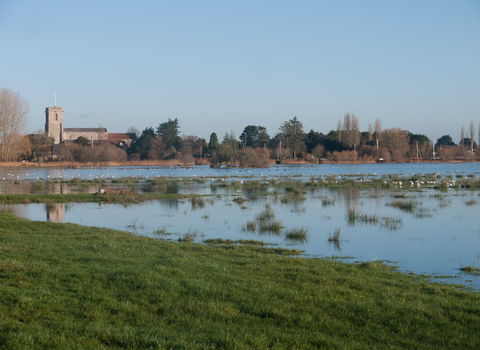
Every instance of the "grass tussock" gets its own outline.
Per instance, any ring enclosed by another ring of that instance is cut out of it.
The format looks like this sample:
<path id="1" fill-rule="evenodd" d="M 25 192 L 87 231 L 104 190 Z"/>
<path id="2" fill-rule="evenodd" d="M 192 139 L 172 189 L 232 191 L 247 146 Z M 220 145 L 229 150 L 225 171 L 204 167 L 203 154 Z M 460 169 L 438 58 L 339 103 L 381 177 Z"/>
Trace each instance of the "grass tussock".
<path id="1" fill-rule="evenodd" d="M 260 213 L 256 214 L 254 220 L 248 221 L 246 225 L 242 227 L 242 230 L 254 233 L 254 232 L 258 232 L 260 234 L 267 234 L 280 235 L 284 227 L 280 220 L 275 220 L 275 213 L 268 203 Z"/>
<path id="2" fill-rule="evenodd" d="M 465 202 L 466 207 L 467 206 L 472 206 L 478 204 L 477 200 L 476 199 L 472 199 Z"/>
<path id="3" fill-rule="evenodd" d="M 347 221 L 350 226 L 355 226 L 356 223 L 368 224 L 375 225 L 379 223 L 380 221 L 379 217 L 375 214 L 371 215 L 363 214 L 358 210 L 355 208 L 350 208 L 348 209 L 347 210 L 346 217 Z"/>
<path id="4" fill-rule="evenodd" d="M 337 228 L 332 232 L 334 233 L 329 233 L 328 240 L 329 242 L 333 242 L 338 244 L 339 243 L 343 241 L 341 232 L 341 228 Z"/>
<path id="5" fill-rule="evenodd" d="M 192 210 L 193 210 L 206 207 L 205 206 L 205 199 L 202 197 L 194 195 L 193 195 L 189 198 L 189 202 L 190 200 L 192 206 Z"/>
<path id="6" fill-rule="evenodd" d="M 47 222 L 31 222 L 6 213 L 0 213 L 1 262 L 0 341 L 4 348 L 30 349 L 35 348 L 94 349 L 139 348 L 232 348 L 299 348 L 306 349 L 329 348 L 384 348 L 471 349 L 480 343 L 480 294 L 460 290 L 455 286 L 436 284 L 400 273 L 381 263 L 349 264 L 330 259 L 285 257 L 280 250 L 255 244 L 204 244 L 171 242 L 136 236 L 121 231 Z"/>
<path id="7" fill-rule="evenodd" d="M 415 201 L 411 200 L 396 200 L 386 205 L 389 205 L 393 207 L 409 213 L 412 213 L 419 207 L 419 203 Z"/>
<path id="8" fill-rule="evenodd" d="M 291 228 L 286 230 L 284 234 L 284 239 L 289 242 L 292 243 L 302 243 L 300 244 L 307 243 L 309 240 L 309 228 L 303 227 L 299 227 L 301 228 Z"/>

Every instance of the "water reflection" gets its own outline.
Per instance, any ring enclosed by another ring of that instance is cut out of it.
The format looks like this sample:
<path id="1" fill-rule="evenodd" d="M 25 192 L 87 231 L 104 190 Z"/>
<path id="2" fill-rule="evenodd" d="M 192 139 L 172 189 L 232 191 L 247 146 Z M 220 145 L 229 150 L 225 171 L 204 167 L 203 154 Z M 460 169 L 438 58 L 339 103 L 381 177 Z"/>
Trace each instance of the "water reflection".
<path id="1" fill-rule="evenodd" d="M 60 222 L 64 222 L 65 220 L 65 214 L 64 203 L 47 203 L 46 205 L 45 203 L 45 208 L 47 216 L 47 221 Z"/>
<path id="2" fill-rule="evenodd" d="M 154 201 L 126 207 L 114 204 L 99 205 L 94 203 L 84 203 L 45 205 L 36 204 L 8 206 L 16 215 L 36 220 L 46 220 L 77 223 L 89 226 L 100 226 L 125 230 L 148 236 L 175 240 L 192 238 L 188 233 L 196 232 L 195 240 L 222 238 L 235 240 L 249 238 L 301 249 L 311 256 L 332 256 L 332 251 L 367 262 L 374 253 L 381 260 L 397 261 L 402 270 L 431 274 L 441 271 L 443 275 L 455 276 L 455 281 L 479 287 L 480 281 L 475 277 L 467 276 L 474 282 L 467 282 L 467 278 L 459 276 L 459 269 L 465 261 L 473 261 L 480 252 L 480 227 L 478 223 L 478 193 L 449 189 L 446 193 L 433 190 L 413 191 L 368 188 L 363 190 L 347 188 L 340 189 L 326 188 L 295 190 L 301 186 L 294 186 L 289 190 L 283 187 L 238 186 L 212 186 L 212 182 L 198 183 L 178 181 L 144 186 L 144 191 L 164 191 L 174 193 L 188 193 L 189 189 L 195 189 L 196 197 L 190 199 Z M 48 184 L 50 189 L 58 192 L 75 191 L 81 187 L 60 184 Z M 395 201 L 402 201 L 408 205 L 411 201 L 417 210 L 410 212 L 389 204 Z M 270 209 L 266 219 L 262 221 L 262 215 L 268 206 Z M 100 183 L 88 187 L 88 191 L 105 185 Z M 354 219 L 349 219 L 348 212 L 355 210 Z M 141 182 L 134 185 L 140 189 L 147 183 Z M 116 183 L 110 186 L 127 186 Z M 204 197 L 199 194 L 216 194 Z M 336 238 L 337 229 L 341 234 Z"/>

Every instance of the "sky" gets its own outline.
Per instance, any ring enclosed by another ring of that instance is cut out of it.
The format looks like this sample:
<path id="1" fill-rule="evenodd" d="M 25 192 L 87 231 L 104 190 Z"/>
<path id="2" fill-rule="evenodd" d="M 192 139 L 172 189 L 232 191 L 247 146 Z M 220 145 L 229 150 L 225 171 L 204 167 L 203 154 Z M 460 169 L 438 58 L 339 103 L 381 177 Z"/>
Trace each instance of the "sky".
<path id="1" fill-rule="evenodd" d="M 477 137 L 480 120 L 480 0 L 316 1 L 208 1 L 120 1 L 84 1 L 0 0 L 0 86 L 20 93 L 30 104 L 28 132 L 34 132 L 45 127 L 45 107 L 56 105 L 64 107 L 64 127 L 106 127 L 109 132 L 126 132 L 131 125 L 141 130 L 178 117 L 181 134 L 198 136 L 207 140 L 214 131 L 221 141 L 224 134 L 232 130 L 238 138 L 247 125 L 263 125 L 272 138 L 279 130 L 280 125 L 296 116 L 303 124 L 304 130 L 328 133 L 347 112 L 356 114 L 363 132 L 379 118 L 384 129 L 396 127 L 436 139 L 448 133 L 458 143 L 462 125 L 467 129 L 474 120 Z"/>

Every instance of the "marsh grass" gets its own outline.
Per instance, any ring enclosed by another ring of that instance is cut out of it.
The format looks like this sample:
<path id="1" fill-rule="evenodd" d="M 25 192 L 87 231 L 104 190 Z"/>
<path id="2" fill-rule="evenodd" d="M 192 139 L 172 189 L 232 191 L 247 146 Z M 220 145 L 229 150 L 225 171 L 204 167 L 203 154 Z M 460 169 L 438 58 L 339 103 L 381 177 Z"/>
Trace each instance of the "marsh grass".
<path id="1" fill-rule="evenodd" d="M 330 206 L 334 206 L 336 201 L 337 197 L 335 197 L 332 199 L 331 199 L 327 196 L 326 196 L 321 199 L 322 203 L 322 205 L 324 208 Z"/>
<path id="2" fill-rule="evenodd" d="M 189 228 L 182 236 L 178 238 L 178 242 L 183 242 L 188 243 L 193 242 L 197 239 L 198 233 L 197 229 Z"/>
<path id="3" fill-rule="evenodd" d="M 167 225 L 163 225 L 163 226 L 158 227 L 154 232 L 155 235 L 162 236 L 167 236 L 172 234 L 168 232 L 168 227 Z"/>
<path id="4" fill-rule="evenodd" d="M 356 223 L 375 225 L 379 223 L 380 219 L 379 219 L 378 215 L 374 214 L 370 215 L 366 214 L 362 214 L 360 210 L 358 210 L 355 208 L 350 208 L 348 209 L 347 210 L 346 217 L 347 221 L 350 226 L 355 226 Z"/>
<path id="5" fill-rule="evenodd" d="M 475 275 L 480 275 L 480 268 L 476 266 L 480 258 L 480 254 L 479 256 L 478 254 L 476 259 L 473 263 L 460 267 L 460 269 L 459 270 L 465 273 Z"/>
<path id="6" fill-rule="evenodd" d="M 192 205 L 192 210 L 194 210 L 200 208 L 204 208 L 205 206 L 205 199 L 201 197 L 194 195 L 192 195 L 189 199 Z"/>
<path id="7" fill-rule="evenodd" d="M 477 200 L 476 199 L 472 199 L 465 202 L 466 207 L 467 206 L 472 206 L 478 204 Z"/>
<path id="8" fill-rule="evenodd" d="M 419 207 L 421 208 L 417 208 L 413 213 L 414 218 L 421 219 L 425 219 L 433 217 L 433 214 L 431 209 L 429 208 L 425 208 Z M 433 212 L 436 212 L 436 209 L 434 209 Z"/>
<path id="9" fill-rule="evenodd" d="M 173 200 L 191 197 L 191 195 L 179 194 L 149 193 L 145 193 L 141 194 L 134 191 L 125 191 L 108 191 L 104 194 L 77 193 L 73 194 L 5 194 L 0 194 L 0 203 L 7 204 L 34 203 L 78 203 L 87 202 L 98 203 L 121 204 L 125 205 L 132 204 L 141 203 L 154 200 Z"/>
<path id="10" fill-rule="evenodd" d="M 233 199 L 233 203 L 234 202 L 237 204 L 242 205 L 246 200 L 242 197 L 237 197 Z"/>
<path id="11" fill-rule="evenodd" d="M 480 275 L 480 268 L 467 265 L 469 266 L 464 266 L 460 268 L 461 271 L 466 273 L 476 275 Z"/>
<path id="12" fill-rule="evenodd" d="M 270 220 L 262 221 L 258 221 L 257 223 L 258 229 L 260 234 L 264 234 L 266 233 L 276 235 L 281 235 L 282 231 L 284 227 L 281 221 L 279 220 L 274 220 Z"/>
<path id="13" fill-rule="evenodd" d="M 139 229 L 143 229 L 145 224 L 145 220 L 141 223 L 140 224 L 139 219 L 137 216 L 131 223 L 127 224 L 127 228 L 133 228 L 135 230 Z"/>
<path id="14" fill-rule="evenodd" d="M 414 213 L 414 211 L 418 208 L 419 204 L 418 202 L 411 200 L 395 200 L 395 201 L 385 204 L 409 213 Z"/>
<path id="15" fill-rule="evenodd" d="M 301 228 L 294 228 L 286 229 L 284 233 L 284 240 L 285 240 L 291 243 L 297 244 L 301 244 L 308 243 L 309 239 L 309 228 L 303 227 L 299 227 Z"/>
<path id="16" fill-rule="evenodd" d="M 267 234 L 280 235 L 282 230 L 284 227 L 280 220 L 275 220 L 275 214 L 271 207 L 269 203 L 267 203 L 264 210 L 259 213 L 255 215 L 255 219 L 252 221 L 248 221 L 246 225 L 242 228 L 243 231 L 254 232 L 258 231 L 259 234 Z"/>
<path id="17" fill-rule="evenodd" d="M 335 229 L 333 232 L 333 233 L 329 231 L 329 235 L 328 236 L 327 241 L 329 244 L 333 244 L 335 250 L 340 252 L 341 250 L 341 244 L 346 241 L 344 240 L 341 232 L 341 228 L 335 228 Z"/>
<path id="18" fill-rule="evenodd" d="M 332 232 L 334 233 L 329 233 L 328 240 L 329 242 L 340 243 L 342 240 L 341 228 L 334 228 L 336 229 Z"/>
<path id="19" fill-rule="evenodd" d="M 289 191 L 291 192 L 286 192 L 284 196 L 281 200 L 282 205 L 283 204 L 287 204 L 293 201 L 294 202 L 304 201 L 306 199 L 302 191 Z"/>
<path id="20" fill-rule="evenodd" d="M 253 232 L 255 232 L 257 228 L 257 222 L 253 220 L 251 221 L 247 221 L 247 223 L 243 228 L 244 231 Z"/>
<path id="21" fill-rule="evenodd" d="M 387 230 L 394 231 L 396 231 L 403 228 L 403 218 L 384 216 L 381 221 L 381 227 Z"/>
<path id="22" fill-rule="evenodd" d="M 265 209 L 263 210 L 255 216 L 255 219 L 257 222 L 268 221 L 274 218 L 275 216 L 275 214 L 273 210 L 269 204 L 268 203 L 265 207 Z"/>

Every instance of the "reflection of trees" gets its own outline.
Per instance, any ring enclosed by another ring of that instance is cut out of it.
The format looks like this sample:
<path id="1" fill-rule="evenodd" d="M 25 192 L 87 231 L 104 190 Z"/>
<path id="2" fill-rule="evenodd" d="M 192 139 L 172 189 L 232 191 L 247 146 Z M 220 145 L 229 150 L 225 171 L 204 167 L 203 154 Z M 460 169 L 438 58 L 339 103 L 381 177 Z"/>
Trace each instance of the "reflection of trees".
<path id="1" fill-rule="evenodd" d="M 175 199 L 170 199 L 172 200 L 165 200 L 159 201 L 160 205 L 166 207 L 166 209 L 176 211 L 178 212 L 179 208 L 179 200 Z"/>
<path id="2" fill-rule="evenodd" d="M 383 206 L 383 190 L 381 188 L 377 188 L 376 191 L 376 204 L 378 208 L 384 207 Z"/>
<path id="3" fill-rule="evenodd" d="M 355 207 L 359 205 L 360 191 L 359 189 L 347 188 L 348 189 L 342 188 L 344 189 L 340 188 L 338 189 L 337 190 L 336 195 L 341 205 L 344 200 L 345 202 L 345 207 L 346 209 L 350 209 Z"/>
<path id="4" fill-rule="evenodd" d="M 11 213 L 15 215 L 15 216 L 27 218 L 27 206 L 25 205 L 10 205 L 0 204 L 0 211 L 3 211 Z"/>
<path id="5" fill-rule="evenodd" d="M 64 207 L 64 203 L 47 203 L 45 206 L 47 215 L 47 219 L 48 221 L 59 222 L 64 222 L 64 212 L 65 214 Z"/>

